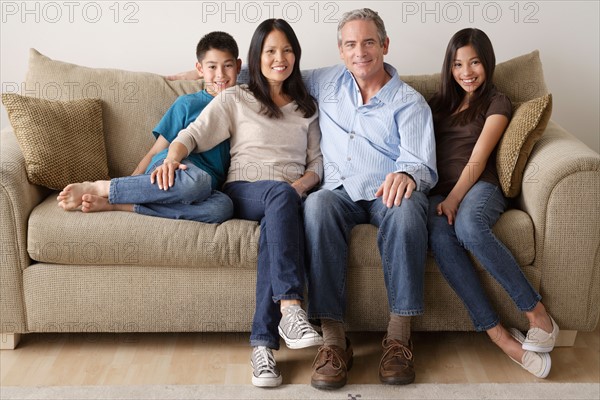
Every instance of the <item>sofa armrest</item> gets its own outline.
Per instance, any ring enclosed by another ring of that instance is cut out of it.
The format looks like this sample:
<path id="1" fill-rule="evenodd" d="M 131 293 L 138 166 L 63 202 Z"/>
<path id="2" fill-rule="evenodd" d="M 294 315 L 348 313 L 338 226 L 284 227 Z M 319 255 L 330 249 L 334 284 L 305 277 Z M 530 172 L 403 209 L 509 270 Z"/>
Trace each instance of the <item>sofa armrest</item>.
<path id="1" fill-rule="evenodd" d="M 50 190 L 28 182 L 25 169 L 25 162 L 16 138 L 10 129 L 4 129 L 0 134 L 0 218 L 2 222 L 2 228 L 0 232 L 0 333 L 19 333 L 26 332 L 25 317 L 23 298 L 23 285 L 22 272 L 31 262 L 27 252 L 27 234 L 28 218 L 32 209 L 48 196 Z"/>
<path id="2" fill-rule="evenodd" d="M 534 264 L 541 272 L 540 293 L 546 306 L 561 328 L 576 330 L 590 331 L 595 328 L 599 318 L 600 286 L 600 155 L 595 152 L 551 120 L 544 134 L 533 150 L 525 170 L 521 194 L 517 200 L 518 206 L 529 214 L 534 222 L 536 254 Z"/>

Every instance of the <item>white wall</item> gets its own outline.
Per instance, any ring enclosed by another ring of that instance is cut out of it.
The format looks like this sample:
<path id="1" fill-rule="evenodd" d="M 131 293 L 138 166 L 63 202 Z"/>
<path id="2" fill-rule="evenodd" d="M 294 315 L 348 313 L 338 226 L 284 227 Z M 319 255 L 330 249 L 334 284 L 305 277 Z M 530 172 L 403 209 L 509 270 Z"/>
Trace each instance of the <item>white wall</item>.
<path id="1" fill-rule="evenodd" d="M 391 50 L 386 60 L 398 68 L 401 74 L 438 73 L 448 40 L 454 32 L 465 27 L 478 27 L 489 35 L 494 44 L 498 63 L 539 48 L 547 84 L 554 97 L 553 119 L 566 128 L 596 151 L 600 151 L 599 100 L 599 1 L 373 1 L 171 1 L 2 1 L 1 48 L 1 70 L 2 91 L 13 91 L 23 83 L 27 67 L 28 49 L 33 47 L 51 58 L 87 66 L 117 68 L 168 74 L 191 69 L 195 61 L 195 45 L 202 35 L 212 30 L 228 30 L 238 41 L 244 58 L 253 31 L 258 22 L 270 17 L 282 17 L 291 22 L 303 46 L 302 68 L 318 67 L 339 62 L 336 45 L 336 20 L 345 11 L 367 5 L 378 11 L 385 21 L 391 41 Z M 9 124 L 2 108 L 2 128 Z"/>

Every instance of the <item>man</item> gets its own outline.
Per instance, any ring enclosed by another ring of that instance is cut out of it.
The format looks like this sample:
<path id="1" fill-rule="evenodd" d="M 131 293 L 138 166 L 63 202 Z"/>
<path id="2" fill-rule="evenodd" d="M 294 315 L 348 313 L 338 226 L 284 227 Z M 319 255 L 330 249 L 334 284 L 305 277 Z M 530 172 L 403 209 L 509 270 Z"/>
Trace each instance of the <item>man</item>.
<path id="1" fill-rule="evenodd" d="M 336 389 L 345 385 L 353 354 L 350 341 L 345 337 L 343 322 L 345 307 L 348 244 L 351 230 L 357 224 L 370 223 L 378 227 L 378 246 L 381 254 L 390 311 L 390 318 L 379 369 L 380 381 L 389 384 L 409 384 L 415 379 L 410 331 L 410 316 L 423 314 L 423 285 L 427 243 L 426 223 L 428 202 L 426 193 L 436 183 L 435 146 L 431 112 L 423 97 L 399 79 L 396 70 L 382 60 L 390 47 L 383 21 L 376 12 L 365 8 L 345 13 L 338 24 L 338 45 L 343 65 L 309 71 L 306 75 L 307 85 L 319 103 L 321 133 L 321 147 L 324 159 L 325 177 L 322 188 L 308 196 L 304 206 L 309 290 L 309 318 L 321 321 L 324 343 L 319 349 L 313 367 L 312 386 L 321 389 Z"/>

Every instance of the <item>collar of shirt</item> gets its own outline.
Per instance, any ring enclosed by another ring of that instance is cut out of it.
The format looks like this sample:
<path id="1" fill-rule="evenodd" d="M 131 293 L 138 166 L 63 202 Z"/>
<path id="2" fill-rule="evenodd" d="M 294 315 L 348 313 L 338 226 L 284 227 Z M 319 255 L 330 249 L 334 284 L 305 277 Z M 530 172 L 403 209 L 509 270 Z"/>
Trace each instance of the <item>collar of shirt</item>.
<path id="1" fill-rule="evenodd" d="M 368 104 L 362 104 L 362 99 L 360 95 L 360 89 L 352 73 L 345 67 L 344 77 L 347 79 L 351 79 L 353 83 L 356 95 L 356 99 L 358 107 L 378 106 L 382 103 L 391 103 L 400 89 L 403 83 L 400 79 L 396 69 L 392 66 L 390 64 L 384 63 L 384 70 L 392 77 L 370 100 Z"/>

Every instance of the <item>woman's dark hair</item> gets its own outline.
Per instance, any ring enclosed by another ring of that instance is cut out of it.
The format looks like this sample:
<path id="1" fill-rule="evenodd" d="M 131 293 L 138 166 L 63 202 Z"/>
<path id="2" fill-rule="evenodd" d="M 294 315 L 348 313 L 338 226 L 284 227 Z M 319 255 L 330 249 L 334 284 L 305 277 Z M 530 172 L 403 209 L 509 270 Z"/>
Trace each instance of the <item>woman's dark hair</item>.
<path id="1" fill-rule="evenodd" d="M 475 28 L 467 28 L 457 32 L 451 39 L 447 47 L 441 73 L 441 89 L 429 101 L 435 122 L 455 114 L 464 98 L 465 92 L 456 81 L 453 76 L 452 71 L 457 50 L 470 44 L 477 54 L 486 74 L 486 78 L 483 84 L 477 88 L 470 99 L 468 108 L 454 116 L 451 121 L 452 125 L 463 125 L 473 120 L 478 115 L 485 112 L 490 103 L 493 89 L 493 76 L 495 68 L 495 54 L 490 40 L 484 32 Z"/>
<path id="2" fill-rule="evenodd" d="M 275 30 L 281 31 L 287 38 L 292 48 L 295 57 L 295 61 L 291 75 L 284 81 L 282 87 L 283 93 L 291 97 L 297 104 L 297 109 L 301 110 L 305 118 L 311 117 L 316 111 L 316 105 L 313 99 L 308 92 L 303 82 L 300 70 L 301 48 L 298 40 L 291 26 L 285 21 L 281 19 L 269 19 L 262 22 L 257 28 L 252 37 L 249 49 L 248 56 L 249 81 L 248 88 L 262 105 L 261 112 L 271 118 L 281 118 L 283 115 L 280 109 L 273 101 L 270 94 L 270 86 L 267 80 L 261 72 L 261 56 L 264 42 L 269 33 Z"/>

